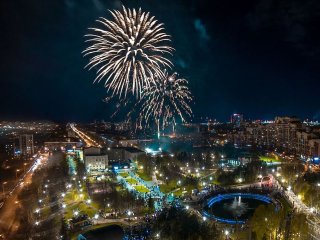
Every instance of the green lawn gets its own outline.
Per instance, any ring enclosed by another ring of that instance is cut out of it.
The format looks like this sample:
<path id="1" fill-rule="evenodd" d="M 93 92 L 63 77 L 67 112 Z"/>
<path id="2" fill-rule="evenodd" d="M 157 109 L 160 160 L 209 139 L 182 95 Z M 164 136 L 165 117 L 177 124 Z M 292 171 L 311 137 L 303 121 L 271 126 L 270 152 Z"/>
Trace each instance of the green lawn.
<path id="1" fill-rule="evenodd" d="M 177 181 L 170 181 L 167 183 L 161 184 L 160 187 L 160 191 L 164 193 L 168 193 L 177 188 L 178 188 L 177 183 Z"/>
<path id="2" fill-rule="evenodd" d="M 135 186 L 134 188 L 141 193 L 146 193 L 150 191 L 145 187 L 146 186 L 141 185 L 139 186 Z"/>
<path id="3" fill-rule="evenodd" d="M 134 185 L 137 184 L 137 181 L 134 179 L 130 177 L 131 178 L 127 178 L 125 179 L 130 185 Z"/>
<path id="4" fill-rule="evenodd" d="M 126 172 L 122 172 L 118 174 L 120 175 L 120 176 L 124 178 L 126 178 L 130 175 Z"/>
<path id="5" fill-rule="evenodd" d="M 143 170 L 139 170 L 137 173 L 137 175 L 141 178 L 146 181 L 151 181 L 152 179 L 151 175 L 146 174 Z"/>
<path id="6" fill-rule="evenodd" d="M 281 162 L 279 158 L 275 157 L 261 156 L 259 156 L 259 159 L 262 161 L 271 163 L 269 162 Z"/>

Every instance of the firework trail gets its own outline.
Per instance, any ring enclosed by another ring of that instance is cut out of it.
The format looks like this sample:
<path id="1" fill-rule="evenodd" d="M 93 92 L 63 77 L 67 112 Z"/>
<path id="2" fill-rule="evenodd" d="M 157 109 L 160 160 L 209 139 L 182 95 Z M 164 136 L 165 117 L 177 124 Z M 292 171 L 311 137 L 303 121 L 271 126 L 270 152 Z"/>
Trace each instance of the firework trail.
<path id="1" fill-rule="evenodd" d="M 141 105 L 139 118 L 140 126 L 144 124 L 149 125 L 152 120 L 157 124 L 159 133 L 160 128 L 163 129 L 171 123 L 175 125 L 177 116 L 183 122 L 185 122 L 185 117 L 192 117 L 192 110 L 189 104 L 192 102 L 193 98 L 191 93 L 188 87 L 188 81 L 184 79 L 178 77 L 177 72 L 169 76 L 166 71 L 154 80 L 150 87 L 144 90 L 142 97 L 140 101 Z"/>
<path id="2" fill-rule="evenodd" d="M 167 67 L 171 68 L 172 64 L 168 57 L 174 49 L 168 45 L 170 42 L 170 36 L 166 34 L 162 23 L 158 23 L 150 13 L 146 13 L 141 10 L 129 9 L 123 7 L 122 12 L 115 10 L 109 10 L 114 20 L 102 18 L 96 21 L 102 25 L 101 28 L 90 28 L 92 33 L 87 35 L 88 41 L 91 45 L 83 51 L 85 56 L 89 55 L 90 57 L 88 65 L 89 69 L 97 68 L 97 75 L 95 81 L 105 80 L 105 87 L 120 98 L 126 98 L 128 91 L 137 98 L 139 98 L 143 89 L 148 88 L 154 84 L 155 75 L 160 76 L 162 75 L 161 67 Z"/>

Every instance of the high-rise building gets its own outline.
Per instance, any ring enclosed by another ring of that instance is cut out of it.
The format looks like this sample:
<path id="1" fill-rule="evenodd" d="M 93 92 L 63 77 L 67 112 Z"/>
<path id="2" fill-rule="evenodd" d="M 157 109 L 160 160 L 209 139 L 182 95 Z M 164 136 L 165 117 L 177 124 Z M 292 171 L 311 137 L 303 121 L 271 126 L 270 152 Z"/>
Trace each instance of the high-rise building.
<path id="1" fill-rule="evenodd" d="M 31 134 L 23 134 L 25 135 L 20 135 L 19 140 L 19 146 L 20 154 L 25 155 L 33 155 L 34 153 L 34 148 L 33 135 Z"/>
<path id="2" fill-rule="evenodd" d="M 9 158 L 13 158 L 15 154 L 15 149 L 14 145 L 15 146 L 13 142 L 11 142 L 6 144 L 5 145 L 5 152 L 7 157 Z"/>
<path id="3" fill-rule="evenodd" d="M 233 124 L 237 127 L 241 127 L 240 126 L 243 122 L 243 114 L 238 114 L 236 113 L 231 115 L 231 120 L 230 120 L 232 124 Z"/>

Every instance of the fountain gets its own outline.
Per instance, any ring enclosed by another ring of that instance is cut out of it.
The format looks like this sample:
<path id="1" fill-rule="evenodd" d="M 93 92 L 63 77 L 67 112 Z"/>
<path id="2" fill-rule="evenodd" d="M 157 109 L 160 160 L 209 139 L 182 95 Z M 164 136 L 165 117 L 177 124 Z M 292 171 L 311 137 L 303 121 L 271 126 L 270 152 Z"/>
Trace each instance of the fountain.
<path id="1" fill-rule="evenodd" d="M 255 209 L 260 205 L 265 205 L 270 203 L 273 201 L 269 197 L 262 195 L 258 194 L 244 193 L 232 193 L 226 194 L 218 195 L 209 199 L 206 204 L 203 210 L 203 216 L 222 222 L 232 224 L 243 224 L 249 218 L 253 215 Z"/>
<path id="2" fill-rule="evenodd" d="M 241 196 L 239 196 L 237 201 L 237 197 L 234 197 L 234 199 L 232 203 L 228 203 L 226 202 L 223 206 L 226 210 L 231 212 L 235 218 L 238 218 L 246 212 L 248 208 L 248 203 L 242 202 L 241 200 Z"/>

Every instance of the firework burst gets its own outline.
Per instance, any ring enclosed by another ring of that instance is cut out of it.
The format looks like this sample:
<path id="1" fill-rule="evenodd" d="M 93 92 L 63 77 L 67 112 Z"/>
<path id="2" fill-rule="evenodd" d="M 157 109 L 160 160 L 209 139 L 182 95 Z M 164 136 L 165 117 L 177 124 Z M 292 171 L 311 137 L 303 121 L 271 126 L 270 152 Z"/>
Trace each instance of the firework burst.
<path id="1" fill-rule="evenodd" d="M 192 95 L 188 87 L 188 81 L 184 79 L 178 77 L 177 72 L 169 76 L 166 71 L 158 77 L 157 77 L 150 87 L 144 91 L 142 97 L 141 102 L 142 102 L 141 106 L 140 117 L 139 116 L 140 125 L 144 123 L 147 125 L 154 120 L 158 127 L 158 130 L 167 126 L 171 123 L 175 125 L 176 121 L 176 118 L 180 118 L 182 122 L 185 122 L 185 117 L 192 117 L 192 110 L 189 104 L 190 104 L 193 99 Z"/>
<path id="2" fill-rule="evenodd" d="M 170 36 L 165 34 L 163 24 L 157 22 L 154 17 L 147 13 L 133 9 L 126 9 L 124 6 L 121 12 L 117 10 L 109 10 L 114 20 L 102 18 L 96 21 L 102 24 L 101 28 L 89 28 L 94 33 L 86 35 L 88 41 L 91 45 L 84 50 L 84 55 L 90 55 L 90 59 L 88 65 L 89 69 L 97 68 L 97 75 L 95 81 L 100 81 L 104 79 L 106 88 L 112 92 L 112 95 L 116 95 L 120 98 L 127 95 L 129 91 L 135 96 L 139 98 L 143 89 L 150 87 L 153 83 L 154 75 L 161 76 L 161 67 L 167 67 L 171 68 L 172 64 L 167 56 L 171 55 L 173 48 L 168 45 L 170 41 Z"/>

